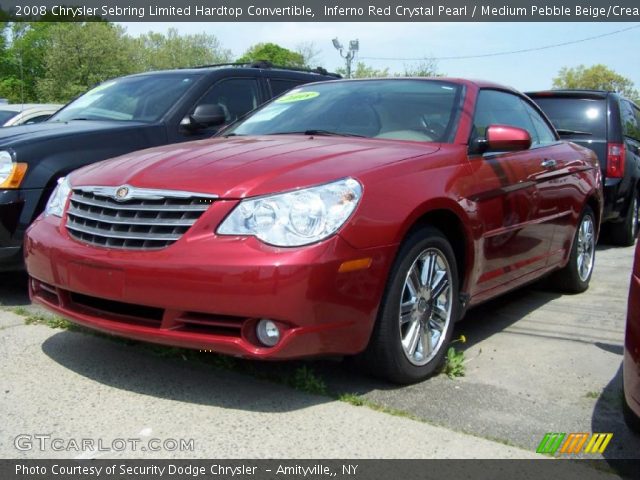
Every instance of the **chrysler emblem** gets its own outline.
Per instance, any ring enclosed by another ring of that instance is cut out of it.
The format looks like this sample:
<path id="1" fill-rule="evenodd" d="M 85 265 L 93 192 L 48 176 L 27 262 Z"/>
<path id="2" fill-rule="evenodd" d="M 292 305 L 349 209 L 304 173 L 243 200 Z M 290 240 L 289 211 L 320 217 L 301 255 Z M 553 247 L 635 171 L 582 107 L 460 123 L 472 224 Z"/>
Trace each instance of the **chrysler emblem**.
<path id="1" fill-rule="evenodd" d="M 115 193 L 115 199 L 118 200 L 124 200 L 128 197 L 129 193 L 129 188 L 126 186 L 122 186 L 118 188 L 117 189 Z"/>

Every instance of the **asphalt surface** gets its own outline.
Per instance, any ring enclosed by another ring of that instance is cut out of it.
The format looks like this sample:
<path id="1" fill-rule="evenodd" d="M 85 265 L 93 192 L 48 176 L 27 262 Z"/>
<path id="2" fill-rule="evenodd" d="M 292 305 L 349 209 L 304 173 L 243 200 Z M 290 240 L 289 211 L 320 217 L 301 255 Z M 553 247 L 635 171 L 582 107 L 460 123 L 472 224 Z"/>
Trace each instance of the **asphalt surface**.
<path id="1" fill-rule="evenodd" d="M 20 304 L 36 312 L 38 307 L 29 306 L 24 276 L 0 274 L 0 395 L 0 458 L 179 458 L 202 457 L 227 458 L 536 458 L 535 449 L 546 432 L 612 432 L 614 436 L 603 457 L 608 458 L 640 458 L 640 438 L 628 432 L 621 417 L 621 364 L 626 304 L 633 249 L 600 246 L 590 290 L 580 295 L 559 295 L 540 283 L 471 310 L 457 329 L 469 341 L 455 346 L 465 351 L 466 376 L 452 380 L 442 375 L 409 387 L 390 386 L 363 375 L 346 362 L 308 362 L 304 364 L 326 383 L 331 394 L 354 393 L 394 414 L 337 401 L 329 396 L 312 395 L 251 376 L 155 353 L 138 344 L 130 344 L 82 332 L 55 329 L 42 325 L 24 325 L 24 318 L 9 311 Z M 118 449 L 111 443 L 117 438 L 149 440 L 194 439 L 194 449 L 185 451 Z M 62 440 L 62 451 L 31 449 L 22 451 L 15 449 L 15 438 L 22 434 L 45 434 Z M 104 450 L 89 449 L 79 452 L 69 448 L 69 439 L 102 439 Z M 283 368 L 277 364 L 262 364 L 262 372 Z"/>

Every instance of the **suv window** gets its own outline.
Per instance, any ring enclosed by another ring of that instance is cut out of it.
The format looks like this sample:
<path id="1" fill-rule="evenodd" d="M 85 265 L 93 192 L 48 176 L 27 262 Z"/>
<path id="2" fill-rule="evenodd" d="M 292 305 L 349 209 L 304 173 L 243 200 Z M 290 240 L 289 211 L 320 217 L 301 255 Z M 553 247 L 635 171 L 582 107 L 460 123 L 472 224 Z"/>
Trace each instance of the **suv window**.
<path id="1" fill-rule="evenodd" d="M 258 84 L 257 80 L 253 78 L 232 78 L 222 80 L 212 86 L 210 90 L 200 99 L 197 105 L 212 104 L 219 104 L 225 110 L 226 118 L 225 123 L 231 122 L 235 120 L 259 105 Z"/>
<path id="2" fill-rule="evenodd" d="M 539 105 L 554 125 L 557 130 L 568 130 L 580 132 L 586 132 L 590 134 L 592 139 L 606 139 L 606 129 L 607 107 L 605 99 L 587 99 L 557 96 L 541 97 L 534 97 L 535 102 Z"/>
<path id="3" fill-rule="evenodd" d="M 531 136 L 533 144 L 539 143 L 538 135 L 531 118 L 525 107 L 523 101 L 516 95 L 506 92 L 494 90 L 481 90 L 478 97 L 473 125 L 472 138 L 473 139 L 485 136 L 487 127 L 496 124 L 514 126 L 527 130 Z"/>
<path id="4" fill-rule="evenodd" d="M 626 100 L 622 100 L 620 103 L 620 107 L 622 120 L 623 134 L 635 140 L 640 141 L 640 113 L 636 107 L 630 102 Z"/>
<path id="5" fill-rule="evenodd" d="M 271 86 L 272 96 L 277 96 L 285 92 L 294 88 L 304 82 L 293 80 L 273 78 L 268 80 Z"/>

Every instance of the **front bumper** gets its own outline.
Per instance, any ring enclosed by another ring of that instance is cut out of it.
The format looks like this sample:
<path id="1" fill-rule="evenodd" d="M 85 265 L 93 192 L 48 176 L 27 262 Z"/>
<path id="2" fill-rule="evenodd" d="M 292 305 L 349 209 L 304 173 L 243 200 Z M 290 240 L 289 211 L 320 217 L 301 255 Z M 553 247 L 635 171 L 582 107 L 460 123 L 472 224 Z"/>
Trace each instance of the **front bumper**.
<path id="1" fill-rule="evenodd" d="M 164 249 L 148 251 L 119 250 L 88 246 L 71 239 L 56 217 L 39 218 L 29 229 L 25 238 L 25 259 L 30 278 L 30 293 L 33 299 L 74 322 L 104 332 L 134 339 L 253 358 L 284 359 L 333 354 L 356 354 L 366 347 L 373 327 L 389 269 L 396 247 L 392 246 L 363 250 L 354 249 L 338 235 L 312 246 L 285 249 L 266 246 L 254 238 L 215 236 L 212 232 L 218 218 L 223 218 L 232 206 L 220 202 L 176 243 Z M 255 334 L 255 325 L 260 318 L 271 318 L 281 327 L 282 337 L 276 347 L 262 347 Z M 344 261 L 371 257 L 370 267 L 355 271 L 338 272 Z"/>
<path id="2" fill-rule="evenodd" d="M 44 191 L 38 189 L 32 190 L 18 190 L 0 190 L 0 271 L 22 269 L 23 265 L 22 243 L 25 230 L 35 216 Z"/>
<path id="3" fill-rule="evenodd" d="M 623 375 L 625 398 L 627 404 L 636 415 L 640 418 L 640 278 L 632 274 L 629 296 L 623 366 Z"/>

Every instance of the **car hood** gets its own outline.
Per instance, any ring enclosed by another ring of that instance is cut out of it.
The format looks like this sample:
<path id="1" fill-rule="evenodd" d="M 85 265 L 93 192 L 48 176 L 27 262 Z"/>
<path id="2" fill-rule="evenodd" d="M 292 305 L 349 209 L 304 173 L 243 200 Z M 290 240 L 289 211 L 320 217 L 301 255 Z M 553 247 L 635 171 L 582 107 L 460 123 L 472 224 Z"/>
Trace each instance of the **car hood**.
<path id="1" fill-rule="evenodd" d="M 97 133 L 103 134 L 105 131 L 130 130 L 133 128 L 145 128 L 148 124 L 140 122 L 106 121 L 92 121 L 76 120 L 65 122 L 43 122 L 35 124 L 16 126 L 0 129 L 0 146 L 11 147 L 27 142 L 31 143 L 69 136 L 82 135 Z"/>
<path id="2" fill-rule="evenodd" d="M 111 186 L 126 184 L 146 188 L 162 188 L 214 194 L 224 198 L 241 198 L 325 183 L 349 176 L 357 177 L 373 169 L 409 158 L 432 154 L 440 148 L 438 144 L 343 137 L 315 137 L 300 135 L 280 135 L 276 136 L 220 138 L 160 147 L 132 153 L 118 158 L 88 166 L 75 172 L 70 180 L 74 186 L 102 185 Z"/>

